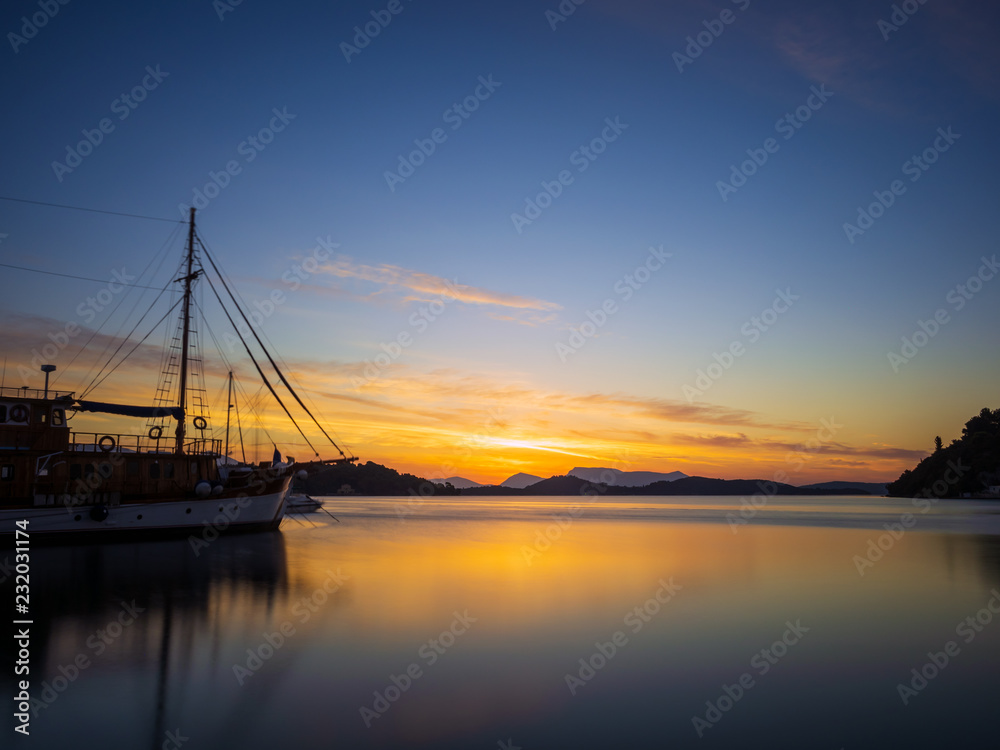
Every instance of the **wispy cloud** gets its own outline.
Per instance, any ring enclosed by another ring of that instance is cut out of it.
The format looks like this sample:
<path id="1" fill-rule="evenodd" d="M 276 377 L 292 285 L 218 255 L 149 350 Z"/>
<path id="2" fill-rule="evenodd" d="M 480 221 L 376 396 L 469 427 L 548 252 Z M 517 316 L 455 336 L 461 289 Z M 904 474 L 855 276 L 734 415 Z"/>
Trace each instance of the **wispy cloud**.
<path id="1" fill-rule="evenodd" d="M 353 279 L 374 284 L 384 289 L 401 293 L 404 301 L 416 301 L 429 302 L 441 297 L 447 297 L 466 304 L 490 306 L 520 310 L 529 310 L 550 313 L 563 308 L 560 304 L 535 298 L 495 291 L 465 284 L 438 276 L 389 264 L 369 265 L 355 263 L 351 258 L 341 257 L 321 266 L 318 273 L 344 279 Z"/>
<path id="2" fill-rule="evenodd" d="M 826 442 L 819 445 L 802 443 L 765 438 L 752 438 L 742 433 L 737 434 L 714 434 L 708 435 L 686 434 L 677 434 L 672 437 L 672 442 L 685 445 L 768 451 L 772 453 L 783 452 L 795 452 L 876 459 L 903 460 L 913 462 L 919 461 L 927 455 L 926 451 L 909 449 L 881 444 L 855 446 L 837 442 Z"/>

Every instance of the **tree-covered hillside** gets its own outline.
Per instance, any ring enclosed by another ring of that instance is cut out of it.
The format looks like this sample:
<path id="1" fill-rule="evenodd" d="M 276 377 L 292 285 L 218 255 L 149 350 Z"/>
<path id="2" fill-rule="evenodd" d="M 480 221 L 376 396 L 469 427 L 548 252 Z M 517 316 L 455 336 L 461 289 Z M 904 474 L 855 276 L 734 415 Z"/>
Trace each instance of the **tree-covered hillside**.
<path id="1" fill-rule="evenodd" d="M 302 484 L 305 491 L 317 495 L 335 495 L 342 491 L 352 494 L 383 496 L 393 496 L 417 494 L 421 496 L 440 495 L 456 495 L 460 493 L 450 484 L 437 484 L 410 474 L 402 474 L 390 468 L 371 462 L 360 465 L 350 464 L 339 464 L 331 466 L 307 478 Z"/>
<path id="2" fill-rule="evenodd" d="M 887 490 L 891 497 L 960 497 L 966 493 L 976 494 L 985 491 L 987 486 L 1000 484 L 1000 409 L 992 410 L 984 407 L 979 414 L 968 421 L 963 429 L 961 437 L 944 448 L 939 437 L 935 439 L 936 450 L 920 462 L 914 469 L 905 471 L 896 481 L 887 485 Z"/>

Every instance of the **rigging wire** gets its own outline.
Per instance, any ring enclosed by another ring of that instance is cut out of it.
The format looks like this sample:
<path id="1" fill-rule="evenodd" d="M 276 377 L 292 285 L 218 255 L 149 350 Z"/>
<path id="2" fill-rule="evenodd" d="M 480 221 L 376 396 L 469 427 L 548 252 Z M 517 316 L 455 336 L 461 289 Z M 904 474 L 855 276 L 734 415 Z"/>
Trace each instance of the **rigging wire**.
<path id="1" fill-rule="evenodd" d="M 70 361 L 56 376 L 53 381 L 53 386 L 58 381 L 62 374 L 69 371 L 73 364 L 83 352 L 87 350 L 91 343 L 101 330 L 112 318 L 127 298 L 127 294 L 122 297 L 100 325 L 93 331 L 88 339 L 76 353 Z M 158 256 L 162 256 L 157 267 L 150 275 L 151 279 L 155 278 L 167 256 L 165 251 L 172 243 L 180 228 L 179 224 L 171 233 L 159 250 L 150 260 L 139 276 L 137 280 L 141 280 Z M 119 335 L 124 327 L 124 322 L 131 318 L 142 299 L 142 295 L 138 295 L 127 315 L 124 316 L 123 322 L 114 336 Z M 107 352 L 113 340 L 113 336 L 105 346 L 100 356 L 95 359 L 94 363 L 83 378 L 84 382 L 89 378 L 94 369 Z M 162 292 L 162 288 L 149 286 L 129 285 L 141 288 L 158 290 Z"/>
<path id="2" fill-rule="evenodd" d="M 261 341 L 255 330 L 251 325 L 245 313 L 236 301 L 235 297 L 223 278 L 211 255 L 202 242 L 202 247 L 205 252 L 205 256 L 209 261 L 213 268 L 219 276 L 221 282 L 246 323 L 257 342 L 261 347 L 282 383 L 285 385 L 289 392 L 302 408 L 310 417 L 323 434 L 338 451 L 342 457 L 347 458 L 343 451 L 329 435 L 320 423 L 304 403 L 287 380 L 281 370 L 274 361 L 267 349 Z M 213 286 L 213 289 L 218 297 L 218 293 Z M 242 335 L 240 335 L 241 341 L 242 339 Z M 277 395 L 275 392 L 275 396 L 277 399 Z M 274 393 L 273 388 L 271 393 Z M 233 324 L 235 329 L 237 327 Z M 220 299 L 220 304 L 222 304 Z"/>
<path id="3" fill-rule="evenodd" d="M 136 351 L 140 345 L 146 341 L 149 337 L 170 314 L 177 305 L 176 304 L 168 309 L 161 319 L 157 322 L 141 340 L 137 342 L 133 348 L 98 382 L 89 387 L 81 396 L 82 399 L 88 393 L 102 383 Z M 118 350 L 114 353 L 112 358 L 116 355 Z"/>
<path id="4" fill-rule="evenodd" d="M 99 279 L 95 278 L 44 270 L 5 263 L 0 263 L 0 267 L 8 268 L 41 274 L 86 281 L 108 284 L 108 279 Z M 115 281 L 114 283 L 123 286 L 146 289 L 151 289 L 155 290 L 159 287 L 148 286 Z"/>
<path id="5" fill-rule="evenodd" d="M 243 434 L 238 403 L 239 403 L 238 399 L 234 401 L 239 435 L 242 458 L 243 463 L 246 464 L 246 455 Z"/>
<path id="6" fill-rule="evenodd" d="M 261 335 L 270 347 L 270 350 L 274 352 L 276 358 L 289 374 L 289 378 L 294 381 L 299 390 L 307 395 L 305 397 L 313 409 L 317 410 L 316 404 L 309 396 L 310 391 L 302 387 L 301 383 L 296 380 L 294 373 L 285 361 L 276 347 L 270 339 L 265 330 L 261 326 L 260 331 Z M 227 285 L 227 289 L 232 297 L 235 291 L 235 296 L 240 299 L 236 303 L 238 309 L 246 308 L 249 310 L 250 306 L 243 297 L 239 290 L 222 270 L 215 266 L 213 261 L 213 266 L 220 277 L 223 284 Z M 302 402 L 288 383 L 282 379 L 286 386 L 307 413 L 320 428 L 323 433 L 338 450 L 343 457 L 345 453 L 336 442 L 325 432 L 323 428 L 309 410 Z M 209 249 L 204 239 L 196 231 L 196 238 L 208 257 Z M 258 338 L 258 342 L 267 354 L 268 350 Z M 345 443 L 344 446 L 350 454 L 354 454 Z M 280 377 L 281 373 L 275 364 L 275 368 Z M 336 436 L 336 431 L 331 428 L 331 430 Z M 240 308 L 240 303 L 242 303 L 242 307 Z M 271 364 L 274 365 L 273 359 Z M 246 315 L 243 319 L 246 320 Z"/>
<path id="7" fill-rule="evenodd" d="M 237 394 L 242 393 L 253 414 L 256 418 L 268 439 L 274 444 L 274 439 L 265 427 L 259 413 L 252 403 L 257 400 L 259 393 L 259 389 L 252 400 L 240 381 L 235 375 L 235 368 L 230 360 L 226 357 L 212 328 L 200 305 L 196 302 L 196 307 L 201 314 L 202 320 L 212 340 L 216 347 L 217 352 L 224 365 L 228 371 L 234 373 L 234 382 L 237 388 Z M 235 399 L 238 405 L 239 398 Z"/>
<path id="8" fill-rule="evenodd" d="M 206 278 L 210 286 L 220 305 L 244 346 L 253 363 L 264 382 L 266 386 L 281 406 L 298 431 L 310 446 L 317 457 L 319 455 L 314 446 L 309 442 L 308 438 L 294 419 L 288 409 L 267 378 L 243 337 L 225 306 L 210 276 L 206 274 Z"/>
<path id="9" fill-rule="evenodd" d="M 159 293 L 140 319 L 125 338 L 121 340 L 115 350 L 81 394 L 81 399 L 100 385 L 128 359 L 164 321 L 179 304 L 179 300 L 171 305 L 163 316 L 147 333 L 121 360 L 105 373 L 105 371 L 131 337 L 165 292 L 170 286 L 171 282 L 162 288 L 139 284 L 134 284 L 123 282 L 118 282 L 123 286 L 160 291 Z M 232 300 L 259 345 L 281 381 L 293 397 L 313 421 L 323 434 L 338 451 L 342 457 L 346 458 L 344 452 L 337 444 L 299 396 L 273 358 L 250 323 L 222 273 L 211 256 L 200 235 L 198 240 L 210 262 L 219 277 L 220 282 Z M 0 200 L 13 202 L 109 215 L 172 223 L 177 225 L 164 247 L 170 244 L 176 231 L 185 223 L 185 219 L 171 219 L 121 212 L 110 211 L 92 208 L 25 199 L 8 196 L 0 196 Z M 215 296 L 240 339 L 267 388 L 279 403 L 309 447 L 319 456 L 315 449 L 278 395 L 274 388 L 267 379 L 228 311 L 222 303 L 222 299 L 210 278 L 206 275 Z M 4 263 L 0 263 L 0 267 L 8 268 L 47 275 L 106 284 L 105 280 L 32 268 Z M 124 302 L 127 297 L 123 297 L 110 312 L 104 322 L 93 332 L 88 340 L 73 358 L 63 372 L 67 371 L 80 354 L 86 349 L 103 327 L 113 316 Z M 237 419 L 240 433 L 241 445 L 245 462 L 245 451 L 241 425 L 237 408 Z M 155 260 L 155 255 L 140 275 L 140 280 Z M 116 333 L 110 340 L 101 356 L 110 348 L 111 343 L 118 334 Z M 156 275 L 163 262 L 162 258 L 152 276 Z M 134 304 L 130 313 L 135 311 L 142 296 Z M 286 362 L 278 355 L 284 367 L 289 368 Z M 210 328 L 210 333 L 218 346 L 218 342 Z M 264 332 L 264 336 L 273 347 L 273 344 Z M 89 371 L 85 377 L 91 376 Z M 244 299 L 243 306 L 247 304 Z M 120 326 L 119 332 L 124 328 Z M 219 350 L 221 356 L 221 346 Z"/>
<path id="10" fill-rule="evenodd" d="M 142 215 L 102 210 L 84 207 L 38 201 L 4 196 L 0 196 L 0 200 L 67 209 L 104 214 L 135 218 L 175 223 L 182 223 L 186 220 L 180 219 L 168 219 L 160 217 L 154 217 Z"/>

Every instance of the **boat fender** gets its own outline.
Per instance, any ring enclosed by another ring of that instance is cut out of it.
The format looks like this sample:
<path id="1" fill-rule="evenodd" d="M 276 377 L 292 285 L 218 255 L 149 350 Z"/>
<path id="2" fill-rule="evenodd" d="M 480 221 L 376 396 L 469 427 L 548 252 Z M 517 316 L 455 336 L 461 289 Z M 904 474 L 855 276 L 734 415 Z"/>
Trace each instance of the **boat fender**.
<path id="1" fill-rule="evenodd" d="M 198 497 L 203 498 L 208 497 L 212 492 L 212 486 L 207 480 L 199 480 L 194 487 L 194 492 Z"/>
<path id="2" fill-rule="evenodd" d="M 213 483 L 211 490 L 211 494 L 216 496 L 222 494 L 224 488 L 221 483 Z"/>
<path id="3" fill-rule="evenodd" d="M 160 439 L 162 432 L 162 428 L 159 426 L 154 426 L 150 428 L 148 435 L 150 439 Z"/>
<path id="4" fill-rule="evenodd" d="M 296 477 L 300 480 L 304 480 L 308 478 L 308 473 L 306 470 L 302 469 L 297 472 Z"/>
<path id="5" fill-rule="evenodd" d="M 89 514 L 92 520 L 99 522 L 105 521 L 109 515 L 109 511 L 106 505 L 102 504 L 97 504 L 91 508 Z"/>
<path id="6" fill-rule="evenodd" d="M 207 422 L 204 417 L 198 416 L 193 419 L 192 423 L 195 428 L 199 430 L 203 430 L 207 429 Z"/>
<path id="7" fill-rule="evenodd" d="M 104 452 L 109 452 L 113 450 L 116 444 L 115 438 L 109 435 L 105 435 L 100 438 L 98 442 L 98 447 Z"/>

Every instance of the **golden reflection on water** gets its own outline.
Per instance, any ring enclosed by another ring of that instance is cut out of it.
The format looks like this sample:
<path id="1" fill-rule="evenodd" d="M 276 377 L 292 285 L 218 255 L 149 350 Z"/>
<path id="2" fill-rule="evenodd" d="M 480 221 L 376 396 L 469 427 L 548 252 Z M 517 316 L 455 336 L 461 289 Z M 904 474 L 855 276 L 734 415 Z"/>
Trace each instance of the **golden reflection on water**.
<path id="1" fill-rule="evenodd" d="M 567 522 L 568 502 L 537 506 L 521 520 L 479 512 L 457 501 L 443 517 L 416 513 L 399 520 L 393 502 L 369 500 L 336 510 L 340 523 L 320 514 L 283 526 L 282 533 L 222 538 L 196 558 L 186 540 L 40 550 L 32 579 L 41 600 L 36 661 L 48 680 L 81 652 L 95 658 L 77 683 L 41 714 L 39 746 L 63 737 L 59 728 L 92 710 L 97 695 L 131 711 L 136 726 L 101 729 L 99 740 L 141 746 L 171 722 L 211 743 L 257 748 L 295 740 L 302 746 L 328 746 L 312 738 L 342 737 L 348 746 L 441 745 L 505 726 L 557 725 L 571 716 L 581 732 L 588 721 L 644 708 L 646 700 L 675 707 L 682 719 L 660 719 L 683 735 L 687 718 L 724 681 L 738 677 L 750 656 L 779 637 L 787 621 L 800 621 L 812 630 L 782 668 L 787 680 L 809 681 L 811 674 L 853 683 L 865 674 L 874 699 L 894 710 L 892 685 L 928 648 L 939 647 L 961 618 L 979 609 L 1000 579 L 996 538 L 908 531 L 860 576 L 856 561 L 885 533 L 878 528 L 746 525 L 624 520 L 586 514 Z M 563 677 L 620 629 L 629 643 L 582 696 L 572 697 Z M 415 662 L 423 675 L 369 730 L 358 711 Z M 121 601 L 134 599 L 147 610 L 98 657 L 86 643 L 117 614 Z M 475 620 L 433 664 L 419 650 L 465 612 Z M 657 593 L 664 581 L 682 587 L 672 600 L 644 619 L 625 619 Z M 239 682 L 237 668 L 283 627 L 290 635 Z M 1000 666 L 999 627 L 975 644 L 984 671 Z"/>

